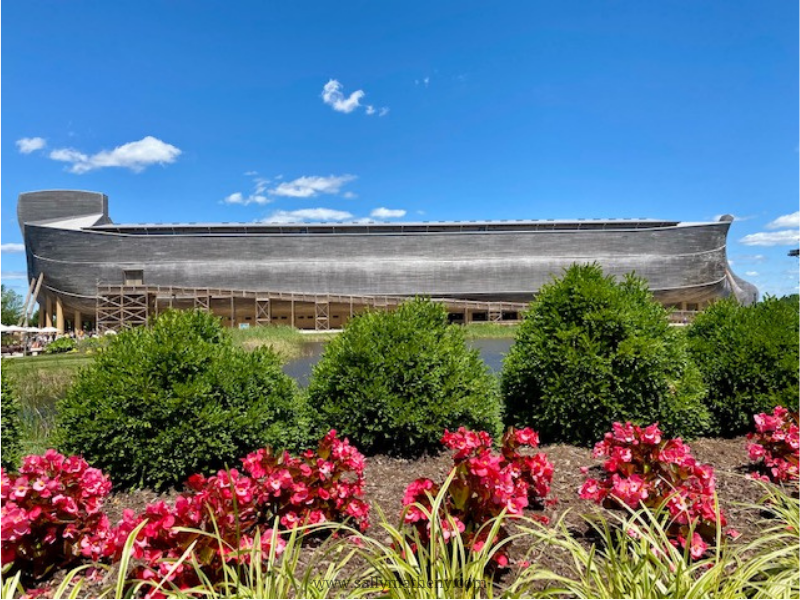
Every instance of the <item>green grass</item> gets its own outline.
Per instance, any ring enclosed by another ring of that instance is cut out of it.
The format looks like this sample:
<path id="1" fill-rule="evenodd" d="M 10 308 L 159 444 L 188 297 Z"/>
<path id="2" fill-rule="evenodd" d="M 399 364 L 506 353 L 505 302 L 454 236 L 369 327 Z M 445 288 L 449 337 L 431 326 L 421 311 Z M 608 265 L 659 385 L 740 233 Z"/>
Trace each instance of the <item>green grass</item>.
<path id="1" fill-rule="evenodd" d="M 478 322 L 465 325 L 465 335 L 467 339 L 488 339 L 511 338 L 515 337 L 518 329 L 518 324 L 503 324 L 488 322 Z"/>
<path id="2" fill-rule="evenodd" d="M 231 333 L 234 343 L 250 350 L 263 346 L 269 346 L 276 352 L 284 363 L 306 355 L 306 346 L 307 342 L 326 341 L 338 334 L 334 332 L 315 332 L 303 333 L 299 330 L 288 326 L 279 325 L 277 326 L 267 326 L 253 327 L 246 329 L 232 329 Z"/>
<path id="3" fill-rule="evenodd" d="M 80 367 L 89 364 L 92 359 L 91 355 L 71 354 L 62 354 L 47 356 L 4 359 L 1 366 L 6 371 L 17 394 L 22 408 L 23 442 L 23 454 L 33 453 L 38 454 L 50 447 L 50 435 L 54 426 L 56 402 L 62 398 L 72 383 Z"/>

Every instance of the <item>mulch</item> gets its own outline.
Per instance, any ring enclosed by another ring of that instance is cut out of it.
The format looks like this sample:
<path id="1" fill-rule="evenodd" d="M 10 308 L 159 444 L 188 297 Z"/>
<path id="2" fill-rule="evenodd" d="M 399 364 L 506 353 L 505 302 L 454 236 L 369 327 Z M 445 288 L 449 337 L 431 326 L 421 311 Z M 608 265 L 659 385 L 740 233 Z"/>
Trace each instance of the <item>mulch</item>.
<path id="1" fill-rule="evenodd" d="M 728 527 L 742 533 L 737 541 L 743 543 L 758 537 L 763 523 L 761 512 L 748 506 L 758 502 L 764 494 L 763 488 L 757 483 L 747 478 L 748 461 L 745 437 L 731 439 L 700 439 L 690 444 L 694 456 L 701 462 L 711 464 L 715 469 L 719 502 L 728 520 Z M 590 501 L 579 499 L 578 492 L 586 476 L 581 473 L 580 467 L 589 467 L 591 476 L 599 476 L 602 460 L 592 458 L 590 449 L 564 445 L 546 445 L 537 450 L 546 453 L 555 470 L 550 495 L 558 500 L 554 505 L 528 511 L 528 516 L 545 515 L 554 524 L 562 517 L 574 536 L 585 541 L 587 547 L 591 542 L 591 528 L 581 516 L 605 511 Z M 380 456 L 368 457 L 366 461 L 365 478 L 366 482 L 365 499 L 375 507 L 380 507 L 389 522 L 398 525 L 405 488 L 415 479 L 425 477 L 441 483 L 446 478 L 452 465 L 451 454 L 444 453 L 438 456 L 428 456 L 414 460 Z M 113 524 L 122 518 L 123 509 L 131 509 L 138 513 L 144 510 L 147 504 L 160 500 L 172 502 L 178 492 L 156 493 L 147 489 L 131 492 L 114 492 L 107 501 L 105 507 Z M 535 559 L 556 572 L 563 572 L 562 559 L 553 553 L 535 554 Z M 511 562 L 525 559 L 530 549 L 521 542 L 515 542 L 510 551 Z M 369 534 L 383 542 L 388 542 L 388 535 L 375 526 L 379 517 L 373 509 Z M 354 576 L 363 571 L 364 563 L 355 560 L 341 577 Z M 54 574 L 50 581 L 40 585 L 56 586 L 66 573 L 62 570 Z M 101 589 L 102 584 L 95 584 L 84 588 L 86 594 Z M 106 578 L 106 583 L 110 583 L 116 572 Z"/>

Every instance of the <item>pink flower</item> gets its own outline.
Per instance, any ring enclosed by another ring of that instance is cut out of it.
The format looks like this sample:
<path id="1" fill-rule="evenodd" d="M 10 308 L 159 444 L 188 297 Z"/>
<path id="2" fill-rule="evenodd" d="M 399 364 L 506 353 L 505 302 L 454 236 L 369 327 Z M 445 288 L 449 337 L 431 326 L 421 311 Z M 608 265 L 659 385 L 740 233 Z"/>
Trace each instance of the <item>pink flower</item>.
<path id="1" fill-rule="evenodd" d="M 405 491 L 403 499 L 403 505 L 406 506 L 413 503 L 418 502 L 427 498 L 426 492 L 430 492 L 433 496 L 434 484 L 432 480 L 425 478 L 420 478 L 408 485 Z"/>
<path id="2" fill-rule="evenodd" d="M 579 492 L 579 497 L 586 500 L 591 500 L 600 503 L 606 493 L 600 487 L 597 480 L 593 479 L 587 479 L 582 486 Z"/>
<path id="3" fill-rule="evenodd" d="M 702 557 L 706 551 L 708 546 L 697 532 L 693 532 L 691 542 L 689 545 L 690 556 L 696 560 Z M 681 547 L 686 548 L 687 546 L 687 541 L 685 537 L 681 535 L 678 536 L 678 541 Z"/>
<path id="4" fill-rule="evenodd" d="M 641 439 L 642 442 L 647 444 L 656 445 L 661 442 L 662 432 L 658 429 L 658 425 L 659 424 L 655 423 L 647 427 L 642 430 Z"/>
<path id="5" fill-rule="evenodd" d="M 539 444 L 539 437 L 537 433 L 530 428 L 526 428 L 519 430 L 515 430 L 514 433 L 516 440 L 519 444 L 524 445 L 530 446 L 536 448 Z"/>
<path id="6" fill-rule="evenodd" d="M 612 426 L 613 437 L 616 441 L 630 443 L 636 443 L 635 431 L 631 423 L 627 421 L 624 426 L 616 421 Z"/>

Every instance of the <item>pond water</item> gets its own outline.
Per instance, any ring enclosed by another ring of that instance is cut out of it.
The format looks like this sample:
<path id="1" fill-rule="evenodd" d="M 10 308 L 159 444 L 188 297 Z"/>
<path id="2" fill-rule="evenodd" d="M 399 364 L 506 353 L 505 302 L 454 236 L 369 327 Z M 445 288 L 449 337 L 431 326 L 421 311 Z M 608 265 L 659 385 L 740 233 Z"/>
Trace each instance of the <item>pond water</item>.
<path id="1" fill-rule="evenodd" d="M 326 342 L 307 342 L 305 346 L 305 354 L 301 357 L 284 364 L 283 371 L 293 378 L 303 387 L 307 386 L 313 366 L 320 360 Z M 481 357 L 493 373 L 499 373 L 502 368 L 502 362 L 504 357 L 508 352 L 513 342 L 513 338 L 500 338 L 498 339 L 476 339 L 468 342 L 469 346 L 478 349 Z"/>

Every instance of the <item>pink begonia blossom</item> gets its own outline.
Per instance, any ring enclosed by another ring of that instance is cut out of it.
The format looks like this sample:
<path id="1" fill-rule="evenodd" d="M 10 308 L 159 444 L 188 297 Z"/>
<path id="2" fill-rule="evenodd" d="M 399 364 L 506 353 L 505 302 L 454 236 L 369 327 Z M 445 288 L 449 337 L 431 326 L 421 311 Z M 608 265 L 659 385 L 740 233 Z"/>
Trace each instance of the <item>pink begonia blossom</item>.
<path id="1" fill-rule="evenodd" d="M 368 527 L 370 506 L 362 498 L 364 491 L 364 458 L 347 440 L 340 440 L 332 430 L 320 442 L 316 450 L 308 450 L 296 458 L 285 452 L 276 453 L 268 448 L 258 449 L 242 459 L 243 473 L 236 469 L 222 470 L 213 476 L 192 475 L 187 482 L 187 492 L 180 495 L 172 506 L 160 501 L 150 504 L 140 516 L 127 510 L 107 546 L 113 549 L 109 553 L 118 558 L 128 536 L 142 520 L 148 521 L 134 542 L 133 557 L 142 562 L 134 571 L 134 577 L 155 583 L 165 576 L 179 589 L 187 589 L 201 582 L 194 568 L 178 569 L 170 574 L 170 566 L 194 543 L 194 553 L 204 577 L 215 583 L 223 577 L 223 563 L 248 563 L 255 557 L 262 561 L 268 560 L 271 552 L 278 556 L 285 550 L 285 539 L 268 528 L 277 518 L 283 529 L 329 522 L 350 522 L 363 531 Z M 217 535 L 223 543 L 222 550 L 216 537 L 185 535 L 183 528 L 196 529 Z M 255 548 L 256 535 L 261 535 L 260 548 Z"/>
<path id="2" fill-rule="evenodd" d="M 775 483 L 797 481 L 800 477 L 798 466 L 800 455 L 800 428 L 798 428 L 798 414 L 778 405 L 773 411 L 772 415 L 761 413 L 754 416 L 757 433 L 751 433 L 747 435 L 748 442 L 747 449 L 750 460 L 758 463 L 756 467 L 762 474 L 754 477 Z"/>
<path id="3" fill-rule="evenodd" d="M 461 427 L 455 432 L 445 431 L 441 442 L 456 452 L 453 457 L 455 473 L 438 516 L 444 540 L 449 542 L 458 533 L 465 535 L 464 544 L 478 552 L 488 540 L 477 536 L 482 524 L 505 511 L 510 518 L 519 515 L 532 503 L 542 504 L 549 493 L 554 469 L 543 453 L 521 455 L 517 450 L 521 447 L 537 448 L 539 442 L 538 434 L 530 428 L 517 430 L 512 428 L 504 435 L 500 455 L 492 451 L 492 438 L 485 432 L 477 432 Z M 418 479 L 407 486 L 403 499 L 404 510 L 403 517 L 404 523 L 415 530 L 420 540 L 427 544 L 431 534 L 432 499 L 440 493 L 440 487 L 429 479 Z M 501 566 L 508 565 L 507 546 L 493 555 L 494 563 Z M 507 537 L 506 529 L 502 527 L 494 543 Z M 449 515 L 457 525 L 454 530 L 444 515 Z M 410 536 L 408 545 L 415 546 Z"/>
<path id="4" fill-rule="evenodd" d="M 698 463 L 691 454 L 690 448 L 679 438 L 665 440 L 656 423 L 643 428 L 630 424 L 614 423 L 611 432 L 605 434 L 604 439 L 595 446 L 593 454 L 595 458 L 607 457 L 603 465 L 606 475 L 604 479 L 587 478 L 579 491 L 581 498 L 611 507 L 617 506 L 658 508 L 665 506 L 672 517 L 666 531 L 677 546 L 684 547 L 690 530 L 694 528 L 690 544 L 690 555 L 696 559 L 704 553 L 707 547 L 705 540 L 713 540 L 719 527 L 725 527 L 725 516 L 715 508 L 715 475 L 712 467 Z"/>
<path id="5" fill-rule="evenodd" d="M 97 469 L 90 468 L 84 459 L 78 456 L 65 457 L 51 448 L 42 455 L 30 455 L 23 458 L 19 474 L 10 475 L 3 470 L 0 483 L 2 503 L 2 565 L 13 563 L 15 569 L 23 570 L 35 577 L 42 575 L 55 564 L 67 566 L 84 556 L 97 561 L 104 555 L 107 544 L 112 534 L 108 518 L 102 511 L 104 501 L 111 489 L 111 481 Z"/>

